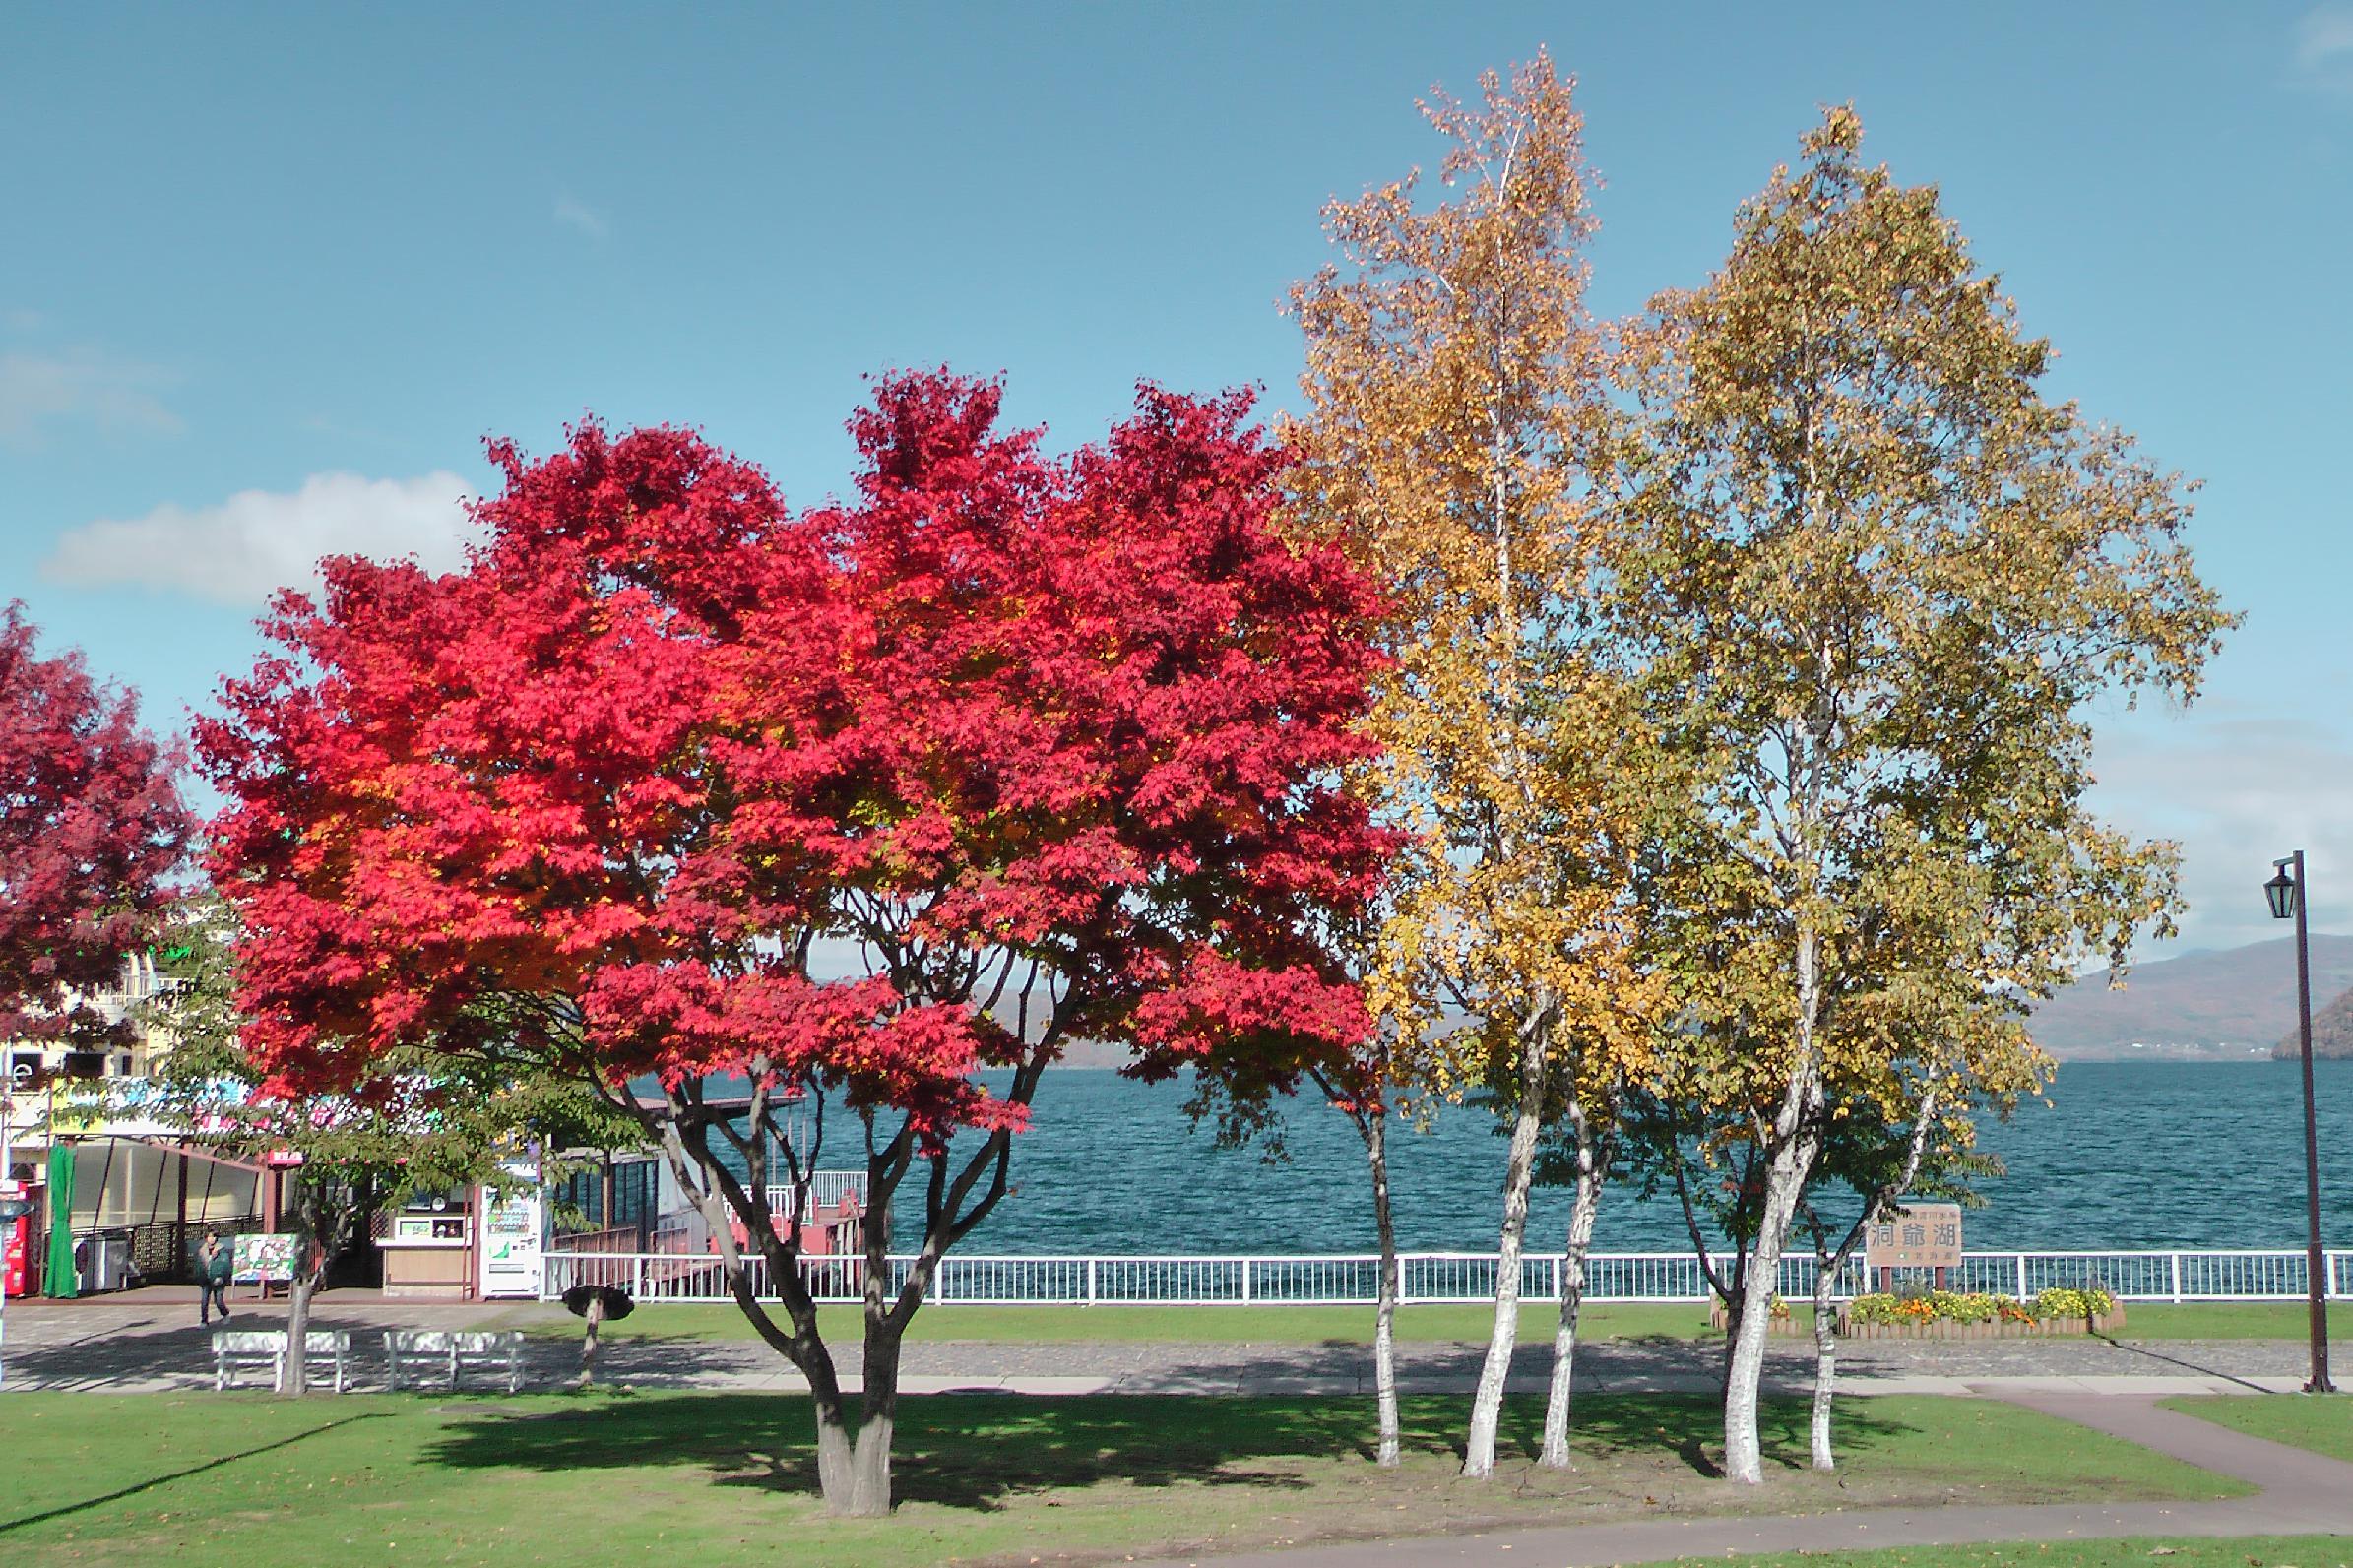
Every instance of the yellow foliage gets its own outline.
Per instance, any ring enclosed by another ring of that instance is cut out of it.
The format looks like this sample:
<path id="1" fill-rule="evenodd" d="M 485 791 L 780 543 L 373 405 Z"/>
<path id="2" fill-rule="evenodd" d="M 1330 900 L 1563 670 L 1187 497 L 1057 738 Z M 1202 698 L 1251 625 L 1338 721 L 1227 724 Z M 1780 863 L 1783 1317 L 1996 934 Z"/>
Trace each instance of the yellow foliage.
<path id="1" fill-rule="evenodd" d="M 1424 112 L 1448 143 L 1438 203 L 1421 206 L 1418 175 L 1326 207 L 1327 229 L 1344 258 L 1293 293 L 1305 338 L 1308 419 L 1289 432 L 1304 456 L 1293 512 L 1301 529 L 1340 540 L 1390 594 L 1389 671 L 1370 723 L 1387 750 L 1371 783 L 1389 819 L 1413 835 L 1367 985 L 1374 1008 L 1396 1032 L 1398 1078 L 1451 1098 L 1478 1085 L 1513 1090 L 1532 1047 L 1542 1052 L 1550 1087 L 1597 1105 L 1643 1064 L 1666 1000 L 1663 982 L 1642 960 L 1631 875 L 1646 810 L 1647 732 L 1595 604 L 1612 514 L 1594 502 L 1588 475 L 1608 446 L 1607 341 L 1585 310 L 1581 243 L 1590 233 L 1589 185 L 1569 85 L 1542 58 L 1505 82 L 1490 72 L 1477 104 L 1437 97 Z M 1467 1027 L 1440 1028 L 1449 1007 L 1470 1015 Z"/>

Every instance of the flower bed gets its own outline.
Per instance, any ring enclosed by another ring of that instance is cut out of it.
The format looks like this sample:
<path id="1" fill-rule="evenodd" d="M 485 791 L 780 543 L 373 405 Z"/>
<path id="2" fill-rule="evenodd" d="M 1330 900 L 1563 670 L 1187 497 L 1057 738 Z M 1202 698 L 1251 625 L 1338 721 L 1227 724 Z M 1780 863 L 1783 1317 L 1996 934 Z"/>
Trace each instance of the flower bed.
<path id="1" fill-rule="evenodd" d="M 2125 1310 L 2106 1289 L 2048 1289 L 2026 1303 L 2002 1295 L 1935 1291 L 1911 1295 L 1866 1294 L 1837 1306 L 1835 1332 L 1846 1339 L 1928 1339 L 1976 1340 L 2111 1333 L 2124 1327 Z M 1802 1331 L 1781 1299 L 1774 1300 L 1769 1334 L 1811 1337 L 1811 1324 Z M 1720 1331 L 1728 1326 L 1722 1302 L 1713 1302 L 1710 1309 L 1710 1326 Z"/>
<path id="2" fill-rule="evenodd" d="M 1844 1337 L 1863 1339 L 1984 1339 L 2106 1333 L 2123 1327 L 2125 1319 L 2122 1307 L 2106 1289 L 2047 1289 L 2026 1303 L 2004 1296 L 1935 1291 L 1918 1295 L 1866 1294 L 1840 1308 L 1838 1331 Z"/>
<path id="3" fill-rule="evenodd" d="M 1786 1302 L 1777 1296 L 1771 1304 L 1768 1334 L 1772 1336 L 1794 1336 L 1800 1333 Z M 1711 1329 L 1722 1333 L 1729 1328 L 1729 1320 L 1722 1300 L 1711 1300 L 1709 1321 Z M 1806 1338 L 1812 1338 L 1812 1328 L 1811 1324 L 1803 1331 Z"/>

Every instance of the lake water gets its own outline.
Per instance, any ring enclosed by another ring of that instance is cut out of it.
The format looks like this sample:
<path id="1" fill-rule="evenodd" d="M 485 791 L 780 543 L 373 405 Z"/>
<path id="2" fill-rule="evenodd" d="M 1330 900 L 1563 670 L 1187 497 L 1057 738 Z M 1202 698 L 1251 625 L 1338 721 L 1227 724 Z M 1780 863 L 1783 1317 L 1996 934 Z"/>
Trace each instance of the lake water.
<path id="1" fill-rule="evenodd" d="M 2063 1066 L 2048 1099 L 1985 1130 L 1980 1145 L 2003 1156 L 2009 1174 L 1983 1186 L 1991 1206 L 1966 1217 L 1966 1244 L 1975 1249 L 2302 1247 L 2304 1232 L 2302 1123 L 2297 1063 L 2081 1063 Z M 1016 1139 L 1011 1194 L 959 1250 L 969 1253 L 1103 1252 L 1359 1252 L 1374 1247 L 1363 1148 L 1345 1119 L 1313 1099 L 1296 1102 L 1288 1120 L 1289 1160 L 1268 1165 L 1254 1150 L 1222 1150 L 1185 1123 L 1182 1086 L 1141 1086 L 1110 1072 L 1070 1069 L 1045 1075 L 1030 1129 Z M 1494 1250 L 1503 1143 L 1487 1115 L 1459 1109 L 1442 1116 L 1431 1133 L 1392 1139 L 1399 1244 L 1408 1250 Z M 2353 1061 L 2318 1064 L 2325 1234 L 2334 1246 L 2353 1243 Z M 1672 1193 L 1647 1202 L 1616 1186 L 1601 1211 L 1595 1247 L 1612 1251 L 1675 1250 L 1688 1244 Z M 1557 1248 L 1566 1225 L 1566 1192 L 1539 1189 L 1532 1214 L 1531 1248 Z"/>

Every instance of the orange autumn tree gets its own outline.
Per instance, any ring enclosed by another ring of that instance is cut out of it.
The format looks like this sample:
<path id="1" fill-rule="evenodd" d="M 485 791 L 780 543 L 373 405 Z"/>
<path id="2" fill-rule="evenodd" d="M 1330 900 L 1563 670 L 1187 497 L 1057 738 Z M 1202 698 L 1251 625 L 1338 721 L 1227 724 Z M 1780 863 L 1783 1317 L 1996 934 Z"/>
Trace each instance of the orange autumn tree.
<path id="1" fill-rule="evenodd" d="M 1584 306 L 1590 187 L 1569 85 L 1542 55 L 1504 80 L 1489 72 L 1476 104 L 1435 94 L 1423 113 L 1447 144 L 1437 204 L 1422 207 L 1415 175 L 1326 208 L 1327 230 L 1344 259 L 1293 292 L 1305 341 L 1308 418 L 1292 432 L 1306 460 L 1293 481 L 1303 526 L 1338 538 L 1391 598 L 1372 729 L 1385 751 L 1371 766 L 1383 812 L 1412 836 L 1379 937 L 1368 993 L 1394 1038 L 1383 1076 L 1450 1098 L 1489 1093 L 1509 1121 L 1493 1333 L 1471 1414 L 1465 1474 L 1492 1474 L 1503 1382 L 1516 1336 L 1529 1195 L 1543 1131 L 1565 1123 L 1579 1167 L 1543 1457 L 1565 1465 L 1567 1401 L 1583 1258 L 1607 1166 L 1619 1086 L 1640 1067 L 1660 994 L 1638 960 L 1629 869 L 1643 829 L 1644 731 L 1595 598 L 1607 590 L 1599 539 L 1610 524 L 1584 477 L 1604 448 L 1606 343 Z M 1380 1142 L 1367 1138 L 1376 1193 L 1387 1187 Z M 1395 1292 L 1384 1267 L 1383 1322 Z"/>

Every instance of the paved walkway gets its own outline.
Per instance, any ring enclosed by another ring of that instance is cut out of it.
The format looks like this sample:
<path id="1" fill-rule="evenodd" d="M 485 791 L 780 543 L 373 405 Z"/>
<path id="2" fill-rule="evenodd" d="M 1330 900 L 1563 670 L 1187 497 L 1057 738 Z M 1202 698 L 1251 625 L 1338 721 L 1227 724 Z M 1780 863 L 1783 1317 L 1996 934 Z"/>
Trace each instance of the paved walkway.
<path id="1" fill-rule="evenodd" d="M 2264 1488 L 2257 1497 L 2224 1501 L 2084 1505 L 1949 1506 L 1920 1509 L 1876 1509 L 1803 1516 L 1701 1519 L 1498 1531 L 1451 1538 L 1412 1538 L 1216 1557 L 1215 1568 L 1441 1568 L 1445 1565 L 1480 1565 L 1484 1568 L 1588 1568 L 1753 1552 L 1824 1551 L 1964 1543 L 2152 1536 L 2227 1537 L 2259 1535 L 2353 1535 L 2353 1465 L 2246 1435 L 2158 1406 L 2151 1397 L 2023 1392 L 1982 1389 Z M 1201 1559 L 1171 1559 L 1155 1568 L 1176 1568 Z"/>
<path id="2" fill-rule="evenodd" d="M 1841 1348 L 1841 1387 L 1848 1393 L 1966 1393 L 1983 1386 L 2061 1393 L 2245 1393 L 2293 1390 L 2302 1378 L 2304 1347 L 2265 1341 L 2137 1343 L 2069 1338 L 1991 1342 L 1860 1341 Z M 924 1340 L 905 1347 L 903 1387 L 910 1393 L 997 1390 L 1022 1393 L 1369 1394 L 1370 1348 L 1349 1344 L 991 1343 Z M 210 1385 L 209 1331 L 196 1324 L 194 1291 L 160 1287 L 79 1302 L 12 1302 L 6 1312 L 5 1371 L 8 1388 L 149 1393 Z M 540 1325 L 560 1331 L 529 1342 L 529 1377 L 541 1385 L 566 1380 L 578 1364 L 577 1322 L 552 1303 L 477 1304 L 388 1301 L 368 1292 L 333 1292 L 313 1312 L 316 1327 L 352 1331 L 363 1386 L 382 1376 L 381 1332 L 392 1327 L 499 1329 Z M 599 1357 L 601 1380 L 647 1388 L 788 1391 L 806 1387 L 790 1365 L 758 1342 L 645 1338 L 615 1331 Z M 1716 1350 L 1699 1341 L 1598 1340 L 1580 1348 L 1578 1388 L 1587 1393 L 1711 1392 L 1720 1375 Z M 1400 1384 L 1408 1392 L 1460 1392 L 1476 1376 L 1482 1346 L 1411 1342 L 1399 1347 Z M 1769 1351 L 1768 1387 L 1784 1393 L 1811 1389 L 1811 1341 L 1776 1341 Z M 1549 1342 L 1523 1346 L 1509 1387 L 1541 1391 L 1549 1366 Z M 284 1303 L 237 1309 L 240 1324 L 282 1324 Z M 955 1307 L 934 1308 L 934 1322 L 953 1322 Z"/>

